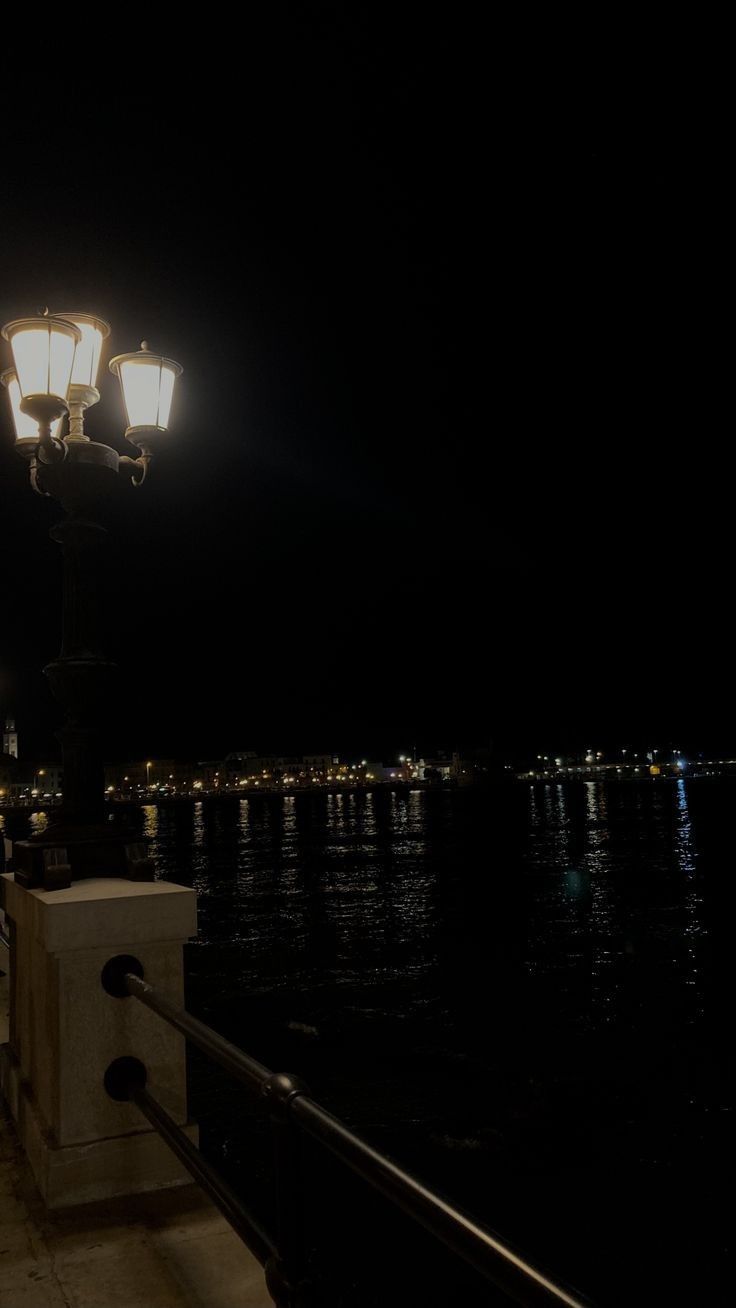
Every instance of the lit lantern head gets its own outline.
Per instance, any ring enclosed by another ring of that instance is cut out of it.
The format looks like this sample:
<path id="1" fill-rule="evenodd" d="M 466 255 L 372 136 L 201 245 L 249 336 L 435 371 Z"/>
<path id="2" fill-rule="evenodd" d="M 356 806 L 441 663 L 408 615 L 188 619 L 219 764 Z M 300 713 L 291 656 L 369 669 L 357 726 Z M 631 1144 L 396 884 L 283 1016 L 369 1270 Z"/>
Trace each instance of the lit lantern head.
<path id="1" fill-rule="evenodd" d="M 117 356 L 110 361 L 109 368 L 120 379 L 128 423 L 126 438 L 132 443 L 145 450 L 161 435 L 167 431 L 175 382 L 183 370 L 181 365 L 170 359 L 151 353 L 145 340 L 139 351 Z"/>
<path id="2" fill-rule="evenodd" d="M 37 421 L 21 409 L 21 394 L 18 379 L 14 368 L 9 368 L 0 373 L 0 383 L 6 388 L 10 402 L 16 436 L 16 447 L 19 453 L 29 455 L 36 453 L 39 442 L 39 430 Z M 61 417 L 51 423 L 51 438 L 58 438 L 62 421 Z"/>
<path id="3" fill-rule="evenodd" d="M 76 349 L 68 394 L 69 403 L 82 403 L 84 407 L 88 407 L 100 399 L 96 386 L 103 341 L 110 335 L 110 327 L 106 322 L 95 315 L 83 313 L 59 312 L 54 316 L 74 325 L 80 331 L 80 339 Z"/>
<path id="4" fill-rule="evenodd" d="M 81 339 L 81 330 L 69 321 L 45 313 L 36 317 L 19 319 L 5 325 L 1 333 L 10 344 L 13 354 L 14 368 L 20 392 L 20 411 L 44 426 L 68 413 L 67 396 L 72 374 L 77 346 Z"/>

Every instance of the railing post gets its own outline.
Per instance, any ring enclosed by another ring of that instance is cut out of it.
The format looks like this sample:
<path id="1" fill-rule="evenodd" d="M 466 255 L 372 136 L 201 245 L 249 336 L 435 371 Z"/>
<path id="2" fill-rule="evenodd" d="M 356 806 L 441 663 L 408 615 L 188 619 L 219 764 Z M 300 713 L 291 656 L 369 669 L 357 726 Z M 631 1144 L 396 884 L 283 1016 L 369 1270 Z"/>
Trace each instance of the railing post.
<path id="1" fill-rule="evenodd" d="M 143 1129 L 137 1106 L 110 1098 L 103 1079 L 112 1061 L 126 1054 L 139 1059 L 147 1069 L 150 1085 L 176 1123 L 196 1136 L 196 1128 L 187 1119 L 184 1039 L 130 999 L 117 997 L 103 987 L 101 976 L 112 957 L 130 955 L 162 990 L 179 1003 L 183 997 L 183 943 L 196 932 L 196 895 L 191 889 L 163 882 L 139 883 L 117 878 L 87 878 L 57 891 L 24 888 L 8 873 L 0 875 L 3 906 L 12 925 L 11 1041 L 0 1049 L 0 1087 L 10 1107 L 42 1197 L 50 1209 L 187 1183 L 190 1178 L 154 1130 Z"/>
<path id="2" fill-rule="evenodd" d="M 277 1231 L 276 1236 L 277 1256 L 266 1263 L 266 1282 L 277 1308 L 310 1308 L 312 1297 L 307 1276 L 304 1217 L 303 1157 L 301 1132 L 290 1116 L 290 1104 L 296 1096 L 307 1093 L 307 1088 L 299 1079 L 288 1074 L 275 1073 L 264 1084 L 263 1093 L 269 1105 L 274 1146 L 276 1212 Z"/>

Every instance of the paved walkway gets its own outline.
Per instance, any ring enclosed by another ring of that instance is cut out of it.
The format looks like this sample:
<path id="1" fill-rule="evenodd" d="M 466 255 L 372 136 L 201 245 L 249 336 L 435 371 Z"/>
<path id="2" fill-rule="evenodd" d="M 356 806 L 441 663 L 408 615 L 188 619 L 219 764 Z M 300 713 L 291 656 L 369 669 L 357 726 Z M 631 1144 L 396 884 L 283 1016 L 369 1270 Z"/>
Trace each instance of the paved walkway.
<path id="1" fill-rule="evenodd" d="M 273 1308 L 260 1266 L 199 1188 L 194 1185 L 137 1197 L 87 1205 L 60 1212 L 46 1211 L 20 1147 L 9 1115 L 0 1100 L 0 1308 Z M 7 1038 L 7 978 L 0 975 L 0 1044 Z M 0 972 L 7 972 L 8 952 L 0 945 Z"/>
<path id="2" fill-rule="evenodd" d="M 48 1212 L 42 1203 L 5 1109 L 0 1116 L 0 1308 L 273 1308 L 260 1267 L 215 1208 L 195 1185 L 139 1197 L 87 1205 L 62 1212 Z"/>

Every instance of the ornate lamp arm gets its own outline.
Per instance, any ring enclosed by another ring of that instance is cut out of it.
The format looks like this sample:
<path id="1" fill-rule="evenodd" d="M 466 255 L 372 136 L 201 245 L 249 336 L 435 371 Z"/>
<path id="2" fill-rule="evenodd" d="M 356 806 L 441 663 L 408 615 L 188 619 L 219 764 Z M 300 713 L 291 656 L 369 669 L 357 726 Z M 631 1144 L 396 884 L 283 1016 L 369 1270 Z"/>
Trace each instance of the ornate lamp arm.
<path id="1" fill-rule="evenodd" d="M 36 452 L 30 456 L 29 469 L 31 486 L 36 493 L 43 497 L 49 497 L 49 493 L 42 488 L 38 480 L 38 476 L 41 466 Z"/>
<path id="2" fill-rule="evenodd" d="M 68 447 L 64 441 L 51 435 L 51 422 L 39 422 L 39 439 L 37 457 L 41 464 L 49 465 L 63 462 L 68 456 Z"/>
<path id="3" fill-rule="evenodd" d="M 119 463 L 119 469 L 123 474 L 130 471 L 131 477 L 131 482 L 134 487 L 141 486 L 146 477 L 151 458 L 150 453 L 144 452 L 137 459 L 133 459 L 128 456 L 120 456 Z"/>
<path id="4" fill-rule="evenodd" d="M 31 453 L 30 458 L 29 470 L 32 489 L 41 496 L 48 497 L 48 492 L 44 490 L 39 480 L 39 475 L 43 467 L 61 463 L 68 457 L 68 449 L 65 442 L 51 435 L 50 424 L 47 420 L 39 423 L 39 438 L 38 443 Z"/>

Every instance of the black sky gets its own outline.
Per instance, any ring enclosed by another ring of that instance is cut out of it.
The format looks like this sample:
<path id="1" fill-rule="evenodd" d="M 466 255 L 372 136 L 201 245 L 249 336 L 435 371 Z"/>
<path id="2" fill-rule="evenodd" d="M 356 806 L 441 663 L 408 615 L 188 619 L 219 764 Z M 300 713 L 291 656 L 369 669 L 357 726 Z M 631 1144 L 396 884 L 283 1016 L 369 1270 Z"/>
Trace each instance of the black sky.
<path id="1" fill-rule="evenodd" d="M 727 747 L 734 742 L 731 654 L 732 488 L 725 331 L 724 187 L 714 125 L 686 69 L 621 63 L 603 72 L 592 36 L 587 58 L 548 59 L 458 22 L 313 6 L 275 10 L 272 30 L 188 34 L 168 73 L 151 76 L 151 52 L 135 46 L 100 68 L 101 104 L 39 95 L 30 121 L 14 117 L 0 179 L 0 307 L 3 322 L 43 306 L 95 310 L 113 324 L 108 356 L 148 341 L 184 364 L 167 448 L 146 484 L 110 505 L 111 643 L 128 685 L 109 750 L 206 756 L 237 748 L 366 750 L 494 741 L 502 751 L 656 737 Z M 0 447 L 0 706 L 14 710 L 31 750 L 48 750 L 57 714 L 39 669 L 58 649 L 59 559 L 45 532 L 59 512 L 29 492 L 4 409 Z M 106 373 L 88 431 L 121 447 L 123 417 L 114 379 Z"/>

